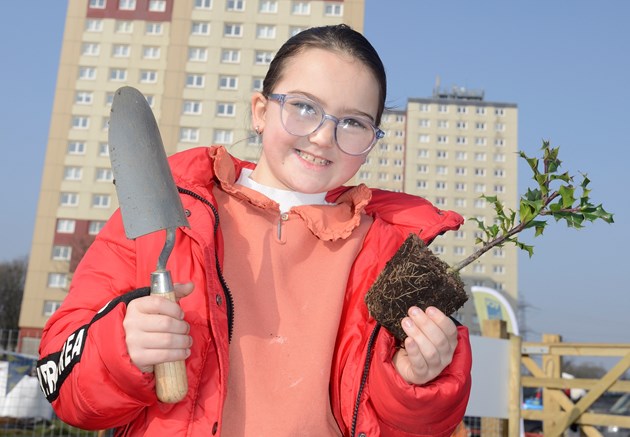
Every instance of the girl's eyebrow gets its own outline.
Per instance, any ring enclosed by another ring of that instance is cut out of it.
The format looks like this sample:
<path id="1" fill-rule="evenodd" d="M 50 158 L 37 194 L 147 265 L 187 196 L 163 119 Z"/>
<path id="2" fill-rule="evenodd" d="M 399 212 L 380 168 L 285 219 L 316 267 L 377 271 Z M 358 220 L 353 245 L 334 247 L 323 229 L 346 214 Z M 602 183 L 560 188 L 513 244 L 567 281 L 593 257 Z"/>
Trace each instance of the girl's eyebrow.
<path id="1" fill-rule="evenodd" d="M 286 94 L 301 95 L 319 104 L 323 108 L 323 104 L 316 96 L 304 91 L 294 90 L 296 91 L 287 91 Z M 356 109 L 352 109 L 348 111 L 349 114 L 353 113 L 367 118 L 374 124 L 375 121 L 373 116 L 366 112 Z M 340 118 L 345 118 L 345 115 Z"/>

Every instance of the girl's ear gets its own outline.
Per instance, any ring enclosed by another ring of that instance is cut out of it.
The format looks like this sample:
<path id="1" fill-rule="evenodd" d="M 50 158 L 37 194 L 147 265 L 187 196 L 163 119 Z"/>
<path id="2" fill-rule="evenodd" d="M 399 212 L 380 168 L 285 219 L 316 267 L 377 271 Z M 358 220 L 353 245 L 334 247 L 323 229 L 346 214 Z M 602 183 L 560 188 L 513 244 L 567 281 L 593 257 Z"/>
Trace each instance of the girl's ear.
<path id="1" fill-rule="evenodd" d="M 259 133 L 263 133 L 265 126 L 266 113 L 266 109 L 267 99 L 259 91 L 253 94 L 251 101 L 252 121 L 253 128 Z"/>

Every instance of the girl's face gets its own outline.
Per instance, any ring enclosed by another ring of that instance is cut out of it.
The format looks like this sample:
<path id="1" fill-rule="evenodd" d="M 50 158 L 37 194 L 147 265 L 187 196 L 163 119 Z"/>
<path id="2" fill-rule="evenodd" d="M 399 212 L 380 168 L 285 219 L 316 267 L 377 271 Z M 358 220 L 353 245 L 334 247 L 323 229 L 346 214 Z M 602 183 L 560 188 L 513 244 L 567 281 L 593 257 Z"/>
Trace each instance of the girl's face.
<path id="1" fill-rule="evenodd" d="M 317 131 L 307 136 L 299 137 L 286 132 L 282 124 L 280 102 L 266 98 L 257 92 L 252 98 L 253 126 L 263 133 L 262 154 L 252 177 L 258 183 L 277 188 L 304 193 L 316 193 L 327 192 L 345 183 L 354 176 L 365 160 L 367 154 L 352 156 L 342 152 L 336 144 L 334 139 L 335 123 L 327 119 Z M 338 52 L 312 48 L 304 51 L 287 60 L 281 77 L 272 92 L 276 94 L 289 94 L 307 97 L 321 105 L 325 112 L 338 118 L 353 116 L 370 119 L 374 123 L 379 104 L 378 83 L 369 69 L 361 62 Z"/>

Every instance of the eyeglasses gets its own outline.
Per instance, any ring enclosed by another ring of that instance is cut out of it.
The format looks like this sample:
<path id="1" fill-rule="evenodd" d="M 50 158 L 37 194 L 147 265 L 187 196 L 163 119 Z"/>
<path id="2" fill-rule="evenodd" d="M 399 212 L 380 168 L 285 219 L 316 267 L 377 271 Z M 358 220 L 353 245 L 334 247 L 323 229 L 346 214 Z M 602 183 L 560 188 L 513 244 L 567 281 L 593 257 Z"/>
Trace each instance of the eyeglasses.
<path id="1" fill-rule="evenodd" d="M 325 113 L 322 107 L 317 103 L 303 96 L 284 94 L 270 94 L 268 98 L 279 102 L 281 110 L 281 119 L 283 127 L 289 134 L 302 137 L 307 136 L 317 131 L 324 123 L 328 119 L 335 123 L 334 139 L 340 150 L 349 155 L 357 156 L 367 153 L 385 133 L 376 127 L 369 120 L 359 117 L 345 117 L 341 119 Z"/>

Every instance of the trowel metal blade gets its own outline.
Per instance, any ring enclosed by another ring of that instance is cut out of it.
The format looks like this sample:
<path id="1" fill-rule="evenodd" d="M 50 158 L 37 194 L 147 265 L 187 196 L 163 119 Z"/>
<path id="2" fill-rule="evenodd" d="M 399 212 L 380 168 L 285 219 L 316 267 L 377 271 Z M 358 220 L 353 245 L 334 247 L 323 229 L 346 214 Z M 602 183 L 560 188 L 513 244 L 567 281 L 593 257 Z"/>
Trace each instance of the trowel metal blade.
<path id="1" fill-rule="evenodd" d="M 131 239 L 160 230 L 189 225 L 171 173 L 157 124 L 151 108 L 142 93 L 131 87 L 124 87 L 117 90 L 114 96 L 109 124 L 109 148 L 113 174 L 126 235 Z"/>

